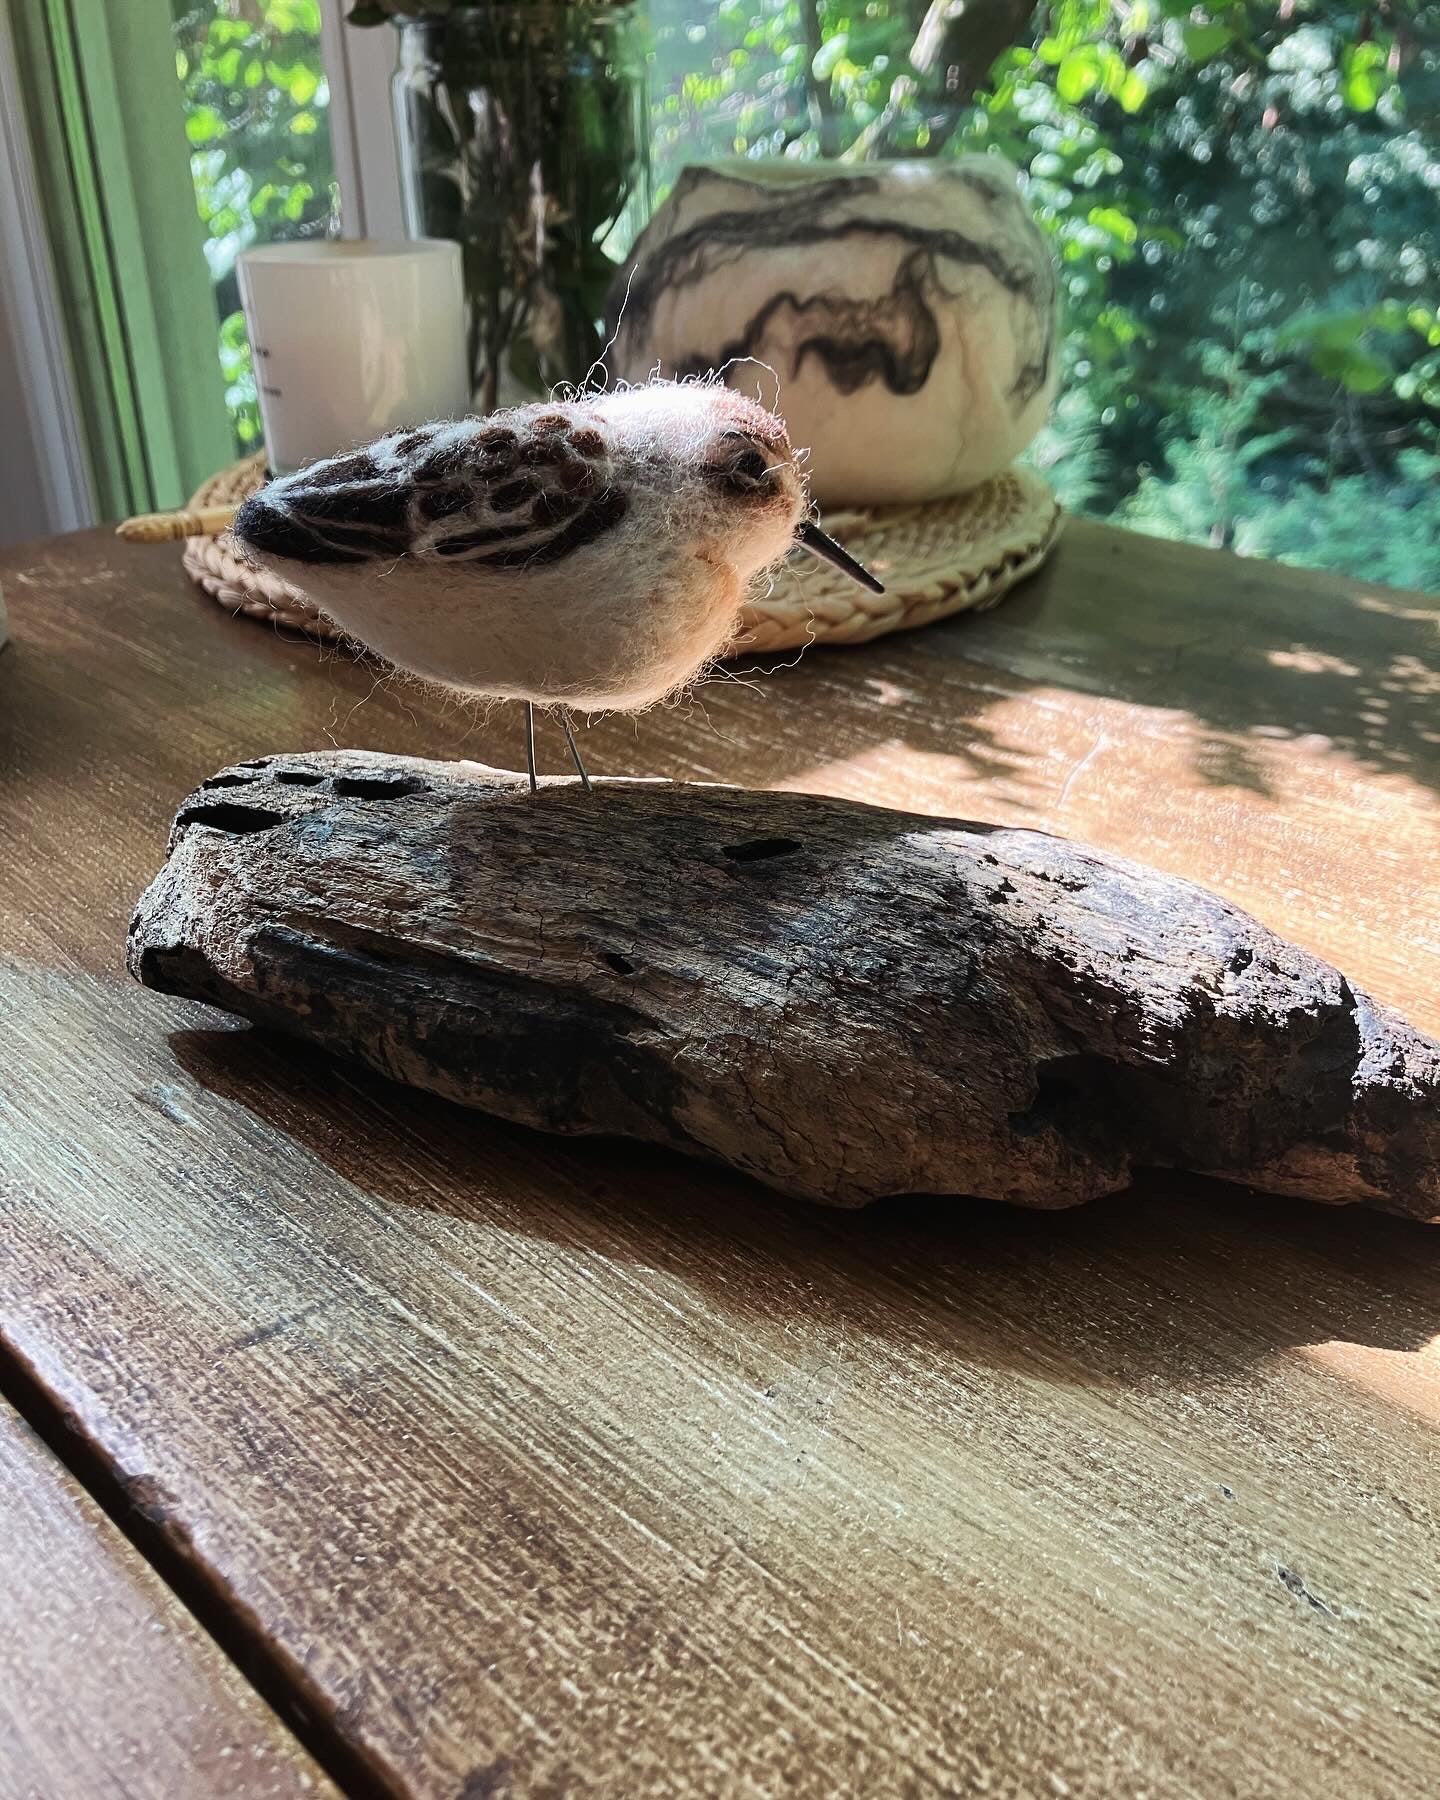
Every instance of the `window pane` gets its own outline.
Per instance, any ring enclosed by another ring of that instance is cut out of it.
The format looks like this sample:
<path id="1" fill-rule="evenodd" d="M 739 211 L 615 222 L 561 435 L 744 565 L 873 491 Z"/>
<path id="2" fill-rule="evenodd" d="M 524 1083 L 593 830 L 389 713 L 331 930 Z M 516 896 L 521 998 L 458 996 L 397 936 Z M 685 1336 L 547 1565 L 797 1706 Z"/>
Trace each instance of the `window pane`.
<path id="1" fill-rule="evenodd" d="M 243 451 L 258 447 L 261 435 L 253 376 L 235 274 L 235 257 L 251 244 L 326 235 L 338 203 L 327 117 L 329 94 L 321 61 L 319 0 L 173 0 L 177 73 L 183 89 L 196 202 L 207 232 L 206 253 L 215 288 L 219 323 L 219 351 L 237 443 Z"/>
<path id="2" fill-rule="evenodd" d="M 944 156 L 998 149 L 1026 172 L 1029 197 L 1061 260 L 1067 312 L 1067 382 L 1051 423 L 1032 453 L 1068 506 L 1153 532 L 1414 586 L 1440 588 L 1440 6 L 1259 5 L 1242 0 L 1059 0 L 1035 12 L 1027 0 L 974 0 L 952 18 L 921 0 L 731 0 L 714 8 L 689 0 L 650 0 L 657 35 L 656 174 L 665 184 L 683 163 L 720 155 Z"/>

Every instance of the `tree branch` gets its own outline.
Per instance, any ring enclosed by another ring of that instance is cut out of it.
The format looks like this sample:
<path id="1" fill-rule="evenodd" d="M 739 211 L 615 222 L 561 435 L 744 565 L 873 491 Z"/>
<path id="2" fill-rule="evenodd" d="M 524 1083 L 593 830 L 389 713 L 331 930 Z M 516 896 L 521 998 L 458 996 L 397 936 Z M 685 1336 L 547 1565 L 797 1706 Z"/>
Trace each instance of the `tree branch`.
<path id="1" fill-rule="evenodd" d="M 919 25 L 908 58 L 922 80 L 900 75 L 893 84 L 888 103 L 847 154 L 856 160 L 886 152 L 907 105 L 922 93 L 924 77 L 937 77 L 945 111 L 932 118 L 927 154 L 936 155 L 953 136 L 967 107 L 983 88 L 996 59 L 1009 45 L 1028 42 L 1036 0 L 932 0 Z"/>
<path id="2" fill-rule="evenodd" d="M 814 73 L 814 60 L 823 47 L 824 39 L 819 17 L 817 0 L 799 0 L 799 12 L 807 55 L 805 66 L 805 85 L 812 126 L 816 133 L 822 156 L 832 157 L 838 154 L 840 147 L 840 125 L 835 111 L 829 80 L 819 80 Z"/>

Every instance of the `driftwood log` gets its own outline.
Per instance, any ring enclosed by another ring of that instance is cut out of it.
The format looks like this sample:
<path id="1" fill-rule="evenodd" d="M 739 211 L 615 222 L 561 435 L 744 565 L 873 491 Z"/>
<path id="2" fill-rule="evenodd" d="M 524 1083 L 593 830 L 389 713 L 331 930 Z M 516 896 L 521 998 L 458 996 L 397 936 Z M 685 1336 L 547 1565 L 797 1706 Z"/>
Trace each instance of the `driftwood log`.
<path id="1" fill-rule="evenodd" d="M 183 803 L 165 867 L 142 899 L 130 933 L 129 968 L 146 985 L 210 1003 L 367 1063 L 390 1077 L 548 1132 L 623 1134 L 728 1163 L 787 1193 L 846 1207 L 905 1192 L 955 1193 L 1056 1208 L 1120 1189 L 1139 1165 L 1180 1167 L 1323 1202 L 1363 1202 L 1423 1219 L 1440 1219 L 1440 1047 L 1351 987 L 1342 974 L 1196 886 L 1041 833 L 902 814 L 831 799 L 654 782 L 545 782 L 533 797 L 522 778 L 476 765 L 343 752 L 271 757 L 218 773 Z"/>

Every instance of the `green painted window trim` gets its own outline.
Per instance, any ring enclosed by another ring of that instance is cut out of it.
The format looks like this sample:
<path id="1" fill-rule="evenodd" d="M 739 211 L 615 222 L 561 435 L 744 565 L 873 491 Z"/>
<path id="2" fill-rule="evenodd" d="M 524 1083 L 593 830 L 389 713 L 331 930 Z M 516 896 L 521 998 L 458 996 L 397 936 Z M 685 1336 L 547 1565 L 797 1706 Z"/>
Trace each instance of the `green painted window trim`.
<path id="1" fill-rule="evenodd" d="M 190 175 L 180 89 L 176 80 L 169 0 L 0 0 L 10 7 L 42 193 L 98 504 L 107 517 L 174 506 L 235 454 L 217 352 L 215 306 Z"/>

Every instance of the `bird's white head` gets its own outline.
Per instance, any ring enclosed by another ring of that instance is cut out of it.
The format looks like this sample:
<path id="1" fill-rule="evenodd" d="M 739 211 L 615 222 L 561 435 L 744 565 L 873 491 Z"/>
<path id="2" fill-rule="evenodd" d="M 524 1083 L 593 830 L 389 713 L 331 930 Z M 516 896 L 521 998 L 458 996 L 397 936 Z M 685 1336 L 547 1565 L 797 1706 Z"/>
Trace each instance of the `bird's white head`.
<path id="1" fill-rule="evenodd" d="M 352 637 L 403 668 L 468 693 L 598 709 L 643 707 L 686 683 L 732 640 L 750 583 L 799 541 L 824 554 L 837 548 L 805 521 L 806 489 L 783 423 L 763 406 L 712 381 L 661 382 L 388 435 L 370 446 L 272 482 L 239 510 L 233 533 L 249 560 L 286 578 Z"/>

